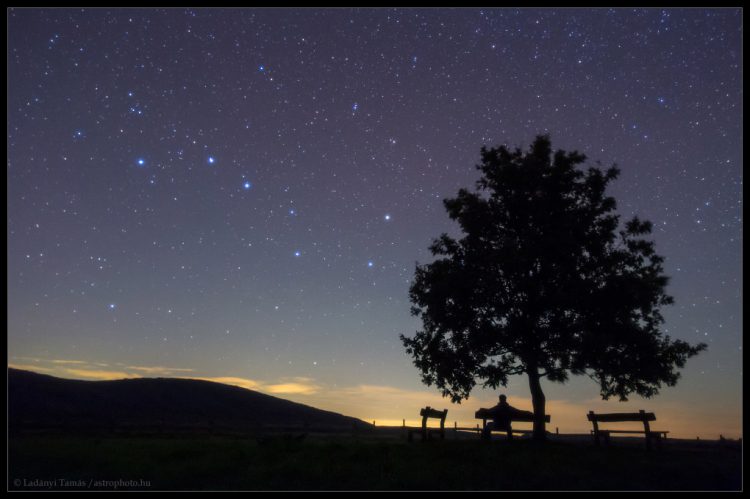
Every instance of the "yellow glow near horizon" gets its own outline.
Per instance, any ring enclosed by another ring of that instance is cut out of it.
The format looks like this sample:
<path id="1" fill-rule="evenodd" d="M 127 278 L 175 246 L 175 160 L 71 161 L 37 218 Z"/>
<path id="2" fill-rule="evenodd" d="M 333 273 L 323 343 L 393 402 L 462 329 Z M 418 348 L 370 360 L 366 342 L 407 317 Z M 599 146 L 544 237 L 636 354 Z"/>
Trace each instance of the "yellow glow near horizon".
<path id="1" fill-rule="evenodd" d="M 74 376 L 86 379 L 103 380 L 112 380 L 136 378 L 140 378 L 140 375 L 125 372 L 109 371 L 101 370 L 79 369 L 66 368 L 65 372 Z"/>
<path id="2" fill-rule="evenodd" d="M 460 405 L 452 404 L 438 393 L 428 390 L 409 390 L 391 386 L 372 385 L 340 386 L 332 387 L 323 385 L 308 377 L 282 378 L 272 381 L 263 381 L 233 376 L 185 376 L 186 368 L 167 368 L 159 366 L 118 366 L 117 370 L 95 368 L 106 364 L 35 360 L 21 364 L 9 363 L 9 367 L 34 371 L 55 376 L 91 380 L 111 380 L 143 377 L 140 374 L 155 374 L 177 378 L 197 379 L 232 385 L 297 402 L 323 410 L 335 412 L 381 426 L 401 426 L 406 419 L 406 426 L 421 426 L 419 411 L 424 406 L 448 410 L 445 426 L 448 430 L 454 426 L 474 428 L 482 421 L 474 418 L 475 411 L 481 407 L 490 407 L 497 402 L 496 394 L 479 392 Z M 636 412 L 641 409 L 656 413 L 657 420 L 651 425 L 654 430 L 669 430 L 669 438 L 687 438 L 718 439 L 720 434 L 727 438 L 740 438 L 742 434 L 741 407 L 720 409 L 689 406 L 680 403 L 655 400 L 620 403 L 593 398 L 581 401 L 559 400 L 548 398 L 545 411 L 552 416 L 547 431 L 571 434 L 588 434 L 592 427 L 586 418 L 587 411 L 604 412 Z M 531 398 L 508 394 L 508 402 L 519 409 L 532 410 Z M 640 423 L 617 423 L 617 429 L 639 429 Z M 531 423 L 517 423 L 516 427 L 531 429 Z M 440 426 L 438 420 L 428 420 L 428 427 Z"/>
<path id="3" fill-rule="evenodd" d="M 256 381 L 244 378 L 234 377 L 204 377 L 182 376 L 178 377 L 182 379 L 193 379 L 213 382 L 225 384 L 239 387 L 251 390 L 257 390 L 260 385 L 260 383 Z"/>

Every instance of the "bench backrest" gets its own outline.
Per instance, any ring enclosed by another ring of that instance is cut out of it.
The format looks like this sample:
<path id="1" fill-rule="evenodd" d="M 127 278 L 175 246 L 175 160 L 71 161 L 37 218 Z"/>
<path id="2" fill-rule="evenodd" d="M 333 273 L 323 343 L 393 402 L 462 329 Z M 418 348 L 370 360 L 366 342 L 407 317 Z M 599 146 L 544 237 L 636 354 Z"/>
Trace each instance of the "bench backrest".
<path id="1" fill-rule="evenodd" d="M 595 434 L 598 434 L 598 422 L 604 422 L 638 421 L 643 422 L 645 434 L 649 434 L 650 430 L 649 421 L 656 421 L 655 413 L 647 413 L 643 410 L 641 410 L 637 413 L 613 413 L 595 414 L 592 410 L 588 414 L 588 420 L 592 422 Z"/>
<path id="2" fill-rule="evenodd" d="M 515 414 L 511 413 L 508 418 L 510 421 L 527 422 L 533 422 L 535 418 L 531 415 L 521 414 Z M 475 418 L 480 419 L 493 419 L 493 411 L 486 409 L 480 409 L 475 412 Z M 545 420 L 548 424 L 551 420 L 550 415 L 545 415 Z"/>
<path id="3" fill-rule="evenodd" d="M 654 413 L 647 413 L 642 410 L 636 413 L 613 413 L 595 414 L 592 410 L 588 414 L 588 420 L 592 422 L 612 422 L 635 421 L 640 421 L 644 422 L 657 420 Z"/>
<path id="4" fill-rule="evenodd" d="M 441 429 L 443 429 L 448 410 L 446 409 L 442 411 L 434 409 L 428 406 L 420 410 L 420 416 L 424 417 L 422 418 L 422 427 L 426 429 L 427 419 L 432 418 L 440 419 L 440 425 Z"/>
<path id="5" fill-rule="evenodd" d="M 521 415 L 511 415 L 510 419 L 511 421 L 524 422 L 534 422 L 534 418 L 533 416 Z M 545 415 L 545 422 L 550 423 L 551 419 L 550 415 Z"/>

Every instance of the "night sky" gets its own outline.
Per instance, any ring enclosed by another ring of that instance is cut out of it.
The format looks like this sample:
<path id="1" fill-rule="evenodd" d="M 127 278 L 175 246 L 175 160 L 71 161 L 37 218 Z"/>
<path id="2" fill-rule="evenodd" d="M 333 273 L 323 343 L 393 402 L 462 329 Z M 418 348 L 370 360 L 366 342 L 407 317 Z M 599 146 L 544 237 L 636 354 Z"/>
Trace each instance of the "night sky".
<path id="1" fill-rule="evenodd" d="M 181 376 L 223 380 L 307 404 L 382 423 L 417 420 L 420 406 L 449 408 L 448 420 L 475 424 L 473 410 L 496 402 L 497 392 L 481 391 L 459 407 L 423 385 L 397 335 L 411 336 L 422 325 L 409 314 L 408 290 L 416 262 L 430 262 L 429 243 L 442 232 L 458 233 L 441 202 L 475 183 L 481 145 L 527 148 L 537 134 L 550 133 L 553 147 L 584 152 L 593 166 L 617 163 L 623 172 L 611 189 L 623 219 L 636 214 L 653 222 L 657 253 L 664 255 L 675 305 L 664 308 L 666 334 L 694 343 L 707 342 L 709 350 L 689 360 L 679 383 L 651 400 L 600 402 L 596 383 L 581 376 L 564 385 L 544 383 L 550 413 L 561 432 L 589 430 L 584 414 L 591 409 L 644 409 L 656 411 L 658 427 L 688 436 L 741 435 L 742 369 L 742 76 L 741 9 L 9 9 L 7 66 L 8 326 L 9 365 L 70 378 L 103 379 L 139 376 Z M 531 409 L 527 379 L 514 376 L 506 391 L 511 404 Z"/>

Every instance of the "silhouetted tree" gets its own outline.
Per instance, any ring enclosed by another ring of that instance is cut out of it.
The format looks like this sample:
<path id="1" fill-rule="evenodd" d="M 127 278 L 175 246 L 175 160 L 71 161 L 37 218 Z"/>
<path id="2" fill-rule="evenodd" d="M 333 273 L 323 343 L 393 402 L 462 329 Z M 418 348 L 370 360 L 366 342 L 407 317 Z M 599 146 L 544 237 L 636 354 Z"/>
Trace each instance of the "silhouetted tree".
<path id="1" fill-rule="evenodd" d="M 641 237 L 651 232 L 651 223 L 633 217 L 620 231 L 615 199 L 605 195 L 606 186 L 620 174 L 616 165 L 603 172 L 598 168 L 576 169 L 587 159 L 582 153 L 557 150 L 553 155 L 549 136 L 538 136 L 527 153 L 502 147 L 481 150 L 480 178 L 475 193 L 462 188 L 455 198 L 443 200 L 450 218 L 457 221 L 465 235 L 457 240 L 444 233 L 429 248 L 437 258 L 432 264 L 417 265 L 410 291 L 412 314 L 421 318 L 424 327 L 412 338 L 400 337 L 428 387 L 434 384 L 455 403 L 467 398 L 479 379 L 485 387 L 506 386 L 510 375 L 528 375 L 535 419 L 534 438 L 545 439 L 545 399 L 540 379 L 564 383 L 570 374 L 588 375 L 598 382 L 605 400 L 614 395 L 624 402 L 632 392 L 648 398 L 656 394 L 662 385 L 675 386 L 686 360 L 706 348 L 705 344 L 694 345 L 662 335 L 660 307 L 674 302 L 664 291 L 669 278 L 663 274 L 663 258 L 654 252 L 654 243 Z"/>

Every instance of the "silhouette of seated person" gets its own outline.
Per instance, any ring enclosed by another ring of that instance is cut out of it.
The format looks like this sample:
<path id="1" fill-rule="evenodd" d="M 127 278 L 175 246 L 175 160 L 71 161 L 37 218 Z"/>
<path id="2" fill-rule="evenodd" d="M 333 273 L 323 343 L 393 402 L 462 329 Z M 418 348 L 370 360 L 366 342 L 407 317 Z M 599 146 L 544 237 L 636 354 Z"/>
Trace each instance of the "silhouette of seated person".
<path id="1" fill-rule="evenodd" d="M 499 403 L 495 406 L 486 410 L 488 414 L 488 418 L 493 420 L 487 423 L 482 433 L 483 439 L 490 439 L 491 435 L 491 431 L 506 431 L 509 439 L 512 439 L 512 429 L 511 424 L 512 418 L 519 416 L 525 416 L 533 418 L 533 413 L 528 411 L 519 410 L 511 406 L 507 403 L 507 397 L 503 393 L 499 397 Z"/>

